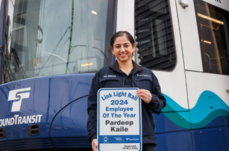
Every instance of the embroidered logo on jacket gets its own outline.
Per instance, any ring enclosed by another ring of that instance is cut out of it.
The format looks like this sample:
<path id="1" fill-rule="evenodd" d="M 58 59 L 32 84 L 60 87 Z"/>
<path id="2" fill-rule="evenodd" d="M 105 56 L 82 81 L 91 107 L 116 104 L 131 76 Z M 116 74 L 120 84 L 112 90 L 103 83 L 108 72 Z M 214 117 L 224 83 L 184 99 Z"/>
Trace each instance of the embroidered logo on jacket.
<path id="1" fill-rule="evenodd" d="M 116 77 L 116 75 L 104 75 L 104 77 Z"/>
<path id="2" fill-rule="evenodd" d="M 151 75 L 145 74 L 137 74 L 137 76 L 147 77 L 151 77 Z"/>

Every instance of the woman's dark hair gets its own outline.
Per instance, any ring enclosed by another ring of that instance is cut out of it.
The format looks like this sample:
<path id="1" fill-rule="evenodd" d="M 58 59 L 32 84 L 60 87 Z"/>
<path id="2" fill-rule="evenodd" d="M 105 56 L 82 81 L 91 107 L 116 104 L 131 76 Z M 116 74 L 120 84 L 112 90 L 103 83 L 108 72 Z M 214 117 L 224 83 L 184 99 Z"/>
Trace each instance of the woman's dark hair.
<path id="1" fill-rule="evenodd" d="M 113 49 L 113 45 L 116 39 L 116 38 L 121 37 L 125 35 L 133 46 L 135 42 L 134 39 L 130 33 L 126 31 L 120 31 L 116 33 L 111 37 L 110 44 L 110 45 Z"/>

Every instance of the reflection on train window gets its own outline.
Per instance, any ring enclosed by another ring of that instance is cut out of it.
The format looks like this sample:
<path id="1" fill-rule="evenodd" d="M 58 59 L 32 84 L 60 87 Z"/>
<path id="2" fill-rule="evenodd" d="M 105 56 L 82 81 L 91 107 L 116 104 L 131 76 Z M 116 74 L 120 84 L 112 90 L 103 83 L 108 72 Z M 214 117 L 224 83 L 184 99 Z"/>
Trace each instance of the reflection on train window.
<path id="1" fill-rule="evenodd" d="M 222 74 L 229 75 L 229 19 L 228 21 L 229 16 L 229 12 L 226 11 L 219 8 L 198 0 L 195 0 L 196 13 L 199 33 L 201 48 L 203 67 L 204 72 Z"/>
<path id="2" fill-rule="evenodd" d="M 144 66 L 151 69 L 162 70 L 171 70 L 175 67 L 176 61 L 175 47 L 173 35 L 173 31 L 172 27 L 170 11 L 169 4 L 168 0 L 135 0 L 135 32 L 137 44 L 137 52 L 136 59 L 140 65 Z"/>
<path id="3" fill-rule="evenodd" d="M 111 51 L 109 49 L 109 40 L 113 33 L 114 25 L 114 9 L 116 1 L 114 0 L 15 0 L 15 4 L 11 6 L 12 3 L 9 1 L 10 28 L 9 33 L 9 45 L 5 55 L 4 68 L 5 72 L 4 74 L 5 82 L 13 81 L 28 78 L 53 75 L 61 74 L 80 73 L 96 72 L 102 67 L 111 65 L 112 55 Z"/>

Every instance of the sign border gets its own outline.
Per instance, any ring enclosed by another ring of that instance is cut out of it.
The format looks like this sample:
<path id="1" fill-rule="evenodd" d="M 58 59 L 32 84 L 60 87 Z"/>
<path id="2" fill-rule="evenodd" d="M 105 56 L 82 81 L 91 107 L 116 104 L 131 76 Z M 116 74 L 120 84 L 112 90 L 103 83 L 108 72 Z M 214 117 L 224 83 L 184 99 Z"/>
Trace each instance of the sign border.
<path id="1" fill-rule="evenodd" d="M 99 102 L 100 95 L 100 91 L 105 90 L 139 90 L 139 88 L 135 87 L 129 87 L 125 88 L 121 87 L 123 88 L 100 88 L 97 93 L 97 132 L 98 148 L 97 147 L 98 151 L 101 151 L 99 147 L 99 136 L 100 130 L 99 132 L 100 124 L 99 126 L 100 120 L 100 116 L 99 118 L 100 112 L 100 100 Z M 142 151 L 142 107 L 141 109 L 142 104 L 142 100 L 139 98 L 138 97 L 139 101 L 139 119 L 140 133 L 139 131 L 140 135 L 139 133 L 140 137 L 140 147 L 139 151 Z M 111 142 L 110 144 L 112 144 Z M 115 142 L 114 144 L 116 144 Z"/>

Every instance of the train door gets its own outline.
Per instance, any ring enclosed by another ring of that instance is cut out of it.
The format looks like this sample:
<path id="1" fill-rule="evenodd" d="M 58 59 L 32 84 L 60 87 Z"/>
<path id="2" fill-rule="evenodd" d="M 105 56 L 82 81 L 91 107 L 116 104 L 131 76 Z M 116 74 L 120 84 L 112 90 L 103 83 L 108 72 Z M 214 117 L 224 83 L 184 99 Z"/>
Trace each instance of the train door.
<path id="1" fill-rule="evenodd" d="M 117 31 L 126 30 L 136 37 L 137 47 L 134 58 L 137 63 L 152 70 L 157 77 L 160 83 L 162 91 L 167 100 L 167 104 L 161 115 L 153 114 L 155 122 L 155 132 L 157 139 L 157 146 L 156 150 L 192 150 L 192 143 L 190 129 L 190 120 L 188 108 L 188 104 L 185 77 L 184 63 L 182 51 L 178 20 L 177 16 L 176 1 L 172 0 L 156 0 L 152 1 L 148 0 L 124 0 L 126 1 L 118 0 L 117 23 Z"/>
<path id="2" fill-rule="evenodd" d="M 186 78 L 190 113 L 193 142 L 194 150 L 229 150 L 228 140 L 229 142 L 229 95 L 228 91 L 229 85 L 229 10 L 229 1 L 219 0 L 216 1 L 212 0 L 194 0 L 189 2 L 189 6 L 184 9 L 178 3 L 177 6 L 180 25 L 182 44 L 184 56 Z"/>

